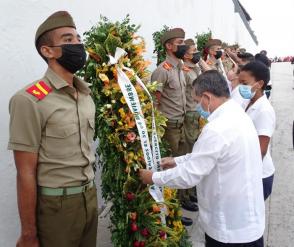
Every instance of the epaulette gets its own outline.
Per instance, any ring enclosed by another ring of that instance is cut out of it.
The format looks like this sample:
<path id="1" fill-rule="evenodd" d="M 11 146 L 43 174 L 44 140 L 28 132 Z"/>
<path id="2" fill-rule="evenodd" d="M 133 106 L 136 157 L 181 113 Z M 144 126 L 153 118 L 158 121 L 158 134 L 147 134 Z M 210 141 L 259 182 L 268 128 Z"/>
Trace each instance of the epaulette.
<path id="1" fill-rule="evenodd" d="M 183 65 L 185 66 L 182 66 L 182 70 L 186 72 L 189 72 L 191 69 L 187 66 Z"/>
<path id="2" fill-rule="evenodd" d="M 26 92 L 32 95 L 38 99 L 39 100 L 41 100 L 45 98 L 52 90 L 44 81 L 39 81 L 30 87 L 26 89 Z"/>
<path id="3" fill-rule="evenodd" d="M 206 63 L 209 65 L 213 65 L 213 62 L 210 60 L 209 59 Z"/>
<path id="4" fill-rule="evenodd" d="M 170 70 L 174 67 L 170 64 L 171 63 L 165 62 L 163 64 L 163 68 L 164 68 L 169 71 Z"/>

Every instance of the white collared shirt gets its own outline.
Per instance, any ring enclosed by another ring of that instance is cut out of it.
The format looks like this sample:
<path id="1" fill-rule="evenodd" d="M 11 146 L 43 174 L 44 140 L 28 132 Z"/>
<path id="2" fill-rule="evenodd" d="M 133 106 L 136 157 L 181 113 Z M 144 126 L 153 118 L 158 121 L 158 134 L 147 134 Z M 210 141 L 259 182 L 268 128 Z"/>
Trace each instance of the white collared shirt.
<path id="1" fill-rule="evenodd" d="M 267 95 L 263 95 L 262 97 L 257 100 L 254 104 L 250 106 L 246 112 L 252 120 L 256 129 L 258 136 L 266 136 L 270 138 L 271 138 L 274 132 L 276 123 L 275 111 L 266 96 Z M 270 150 L 270 146 L 269 144 L 268 149 L 268 150 L 266 154 L 263 159 L 263 178 L 266 178 L 274 174 L 275 170 L 275 168 L 271 157 Z"/>
<path id="2" fill-rule="evenodd" d="M 245 243 L 254 241 L 258 239 L 263 235 L 265 224 L 265 213 L 262 184 L 262 162 L 257 133 L 252 122 L 241 107 L 234 100 L 229 100 L 214 111 L 209 118 L 209 123 L 204 127 L 202 132 L 194 146 L 192 153 L 175 158 L 177 166 L 175 168 L 164 171 L 154 173 L 152 177 L 154 183 L 158 185 L 164 185 L 169 187 L 182 189 L 189 188 L 197 185 L 197 190 L 199 209 L 199 217 L 200 223 L 203 229 L 209 236 L 218 241 L 225 243 Z"/>

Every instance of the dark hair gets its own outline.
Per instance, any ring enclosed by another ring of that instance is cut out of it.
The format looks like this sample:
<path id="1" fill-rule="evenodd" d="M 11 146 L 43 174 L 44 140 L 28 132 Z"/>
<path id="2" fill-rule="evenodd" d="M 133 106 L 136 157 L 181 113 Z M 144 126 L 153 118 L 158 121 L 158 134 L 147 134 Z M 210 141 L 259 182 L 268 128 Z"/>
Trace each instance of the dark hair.
<path id="1" fill-rule="evenodd" d="M 193 81 L 193 85 L 195 92 L 197 96 L 201 96 L 204 92 L 209 92 L 218 97 L 224 97 L 228 98 L 230 97 L 230 93 L 227 82 L 223 75 L 221 74 L 216 70 L 210 70 L 203 73 Z"/>
<path id="2" fill-rule="evenodd" d="M 45 33 L 40 36 L 36 42 L 36 47 L 38 52 L 43 59 L 47 62 L 48 62 L 46 57 L 43 56 L 41 52 L 41 47 L 45 45 L 53 45 L 53 41 L 52 36 L 53 32 L 51 31 L 49 31 Z"/>
<path id="3" fill-rule="evenodd" d="M 270 61 L 267 57 L 267 56 L 260 53 L 259 53 L 255 55 L 255 60 L 258 61 L 262 62 L 264 64 L 268 67 L 270 67 L 271 63 L 270 65 Z"/>
<path id="4" fill-rule="evenodd" d="M 245 71 L 248 72 L 258 81 L 262 80 L 264 83 L 264 84 L 262 88 L 263 91 L 266 87 L 270 79 L 270 72 L 268 67 L 264 64 L 258 61 L 254 61 L 247 64 L 242 67 L 241 71 Z"/>
<path id="5" fill-rule="evenodd" d="M 237 55 L 241 60 L 245 62 L 249 62 L 254 61 L 254 57 L 253 54 L 246 52 L 244 53 L 238 53 Z"/>

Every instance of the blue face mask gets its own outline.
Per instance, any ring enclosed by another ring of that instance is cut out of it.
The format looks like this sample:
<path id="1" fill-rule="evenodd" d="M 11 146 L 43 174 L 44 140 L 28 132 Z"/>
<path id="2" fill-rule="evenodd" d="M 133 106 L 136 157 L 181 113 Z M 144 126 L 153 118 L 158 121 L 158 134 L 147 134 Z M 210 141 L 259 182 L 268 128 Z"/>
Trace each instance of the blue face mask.
<path id="1" fill-rule="evenodd" d="M 201 101 L 197 104 L 196 109 L 196 110 L 199 114 L 201 116 L 205 119 L 208 119 L 209 115 L 210 117 L 210 113 L 209 111 L 205 111 L 202 106 L 201 103 Z"/>
<path id="2" fill-rule="evenodd" d="M 255 95 L 256 92 L 252 92 L 252 86 L 246 85 L 240 85 L 239 88 L 239 92 L 241 96 L 245 99 L 252 99 Z"/>

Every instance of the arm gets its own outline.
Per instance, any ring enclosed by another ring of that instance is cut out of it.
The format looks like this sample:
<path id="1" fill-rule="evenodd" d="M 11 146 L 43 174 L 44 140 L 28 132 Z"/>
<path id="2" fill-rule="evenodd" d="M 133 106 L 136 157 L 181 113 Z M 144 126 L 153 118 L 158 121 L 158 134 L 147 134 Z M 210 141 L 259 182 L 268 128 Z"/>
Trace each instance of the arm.
<path id="1" fill-rule="evenodd" d="M 152 181 L 157 185 L 162 186 L 167 186 L 173 188 L 183 189 L 190 188 L 200 183 L 200 182 L 205 176 L 209 175 L 217 163 L 218 158 L 222 155 L 223 150 L 226 144 L 223 138 L 219 134 L 215 132 L 210 130 L 204 129 L 201 136 L 200 136 L 195 145 L 191 154 L 189 154 L 175 158 L 176 167 L 164 171 L 158 172 L 153 173 L 152 177 Z"/>
<path id="2" fill-rule="evenodd" d="M 204 72 L 213 69 L 201 58 L 199 62 L 199 65 L 202 71 Z"/>
<path id="3" fill-rule="evenodd" d="M 266 136 L 261 136 L 263 135 L 259 136 L 259 140 L 261 152 L 262 158 L 263 159 L 266 154 L 268 150 L 268 146 L 270 141 L 270 137 Z"/>
<path id="4" fill-rule="evenodd" d="M 275 126 L 275 114 L 273 110 L 264 110 L 266 111 L 261 111 L 257 119 L 254 120 L 254 124 L 256 128 L 259 139 L 260 147 L 262 158 L 266 155 L 270 141 L 271 138 L 274 132 Z"/>
<path id="5" fill-rule="evenodd" d="M 17 171 L 17 190 L 18 208 L 20 217 L 21 227 L 21 236 L 18 242 L 18 246 L 38 246 L 37 234 L 36 217 L 37 186 L 36 172 L 37 170 L 37 161 L 38 155 L 34 153 L 25 152 L 21 151 L 14 151 L 14 155 L 15 163 Z"/>
<path id="6" fill-rule="evenodd" d="M 10 119 L 10 135 L 8 148 L 14 152 L 14 156 L 17 173 L 17 190 L 18 204 L 21 226 L 21 235 L 17 243 L 17 247 L 39 247 L 37 236 L 36 215 L 37 180 L 36 176 L 38 155 L 41 137 L 41 118 L 36 104 L 27 98 L 26 97 L 17 95 L 12 98 L 9 105 Z"/>
<path id="7" fill-rule="evenodd" d="M 151 79 L 152 83 L 154 81 L 156 81 L 161 84 L 158 87 L 156 92 L 155 93 L 156 101 L 156 105 L 159 105 L 160 103 L 161 98 L 164 85 L 166 84 L 168 78 L 167 77 L 167 71 L 160 67 L 158 67 L 152 74 Z"/>

